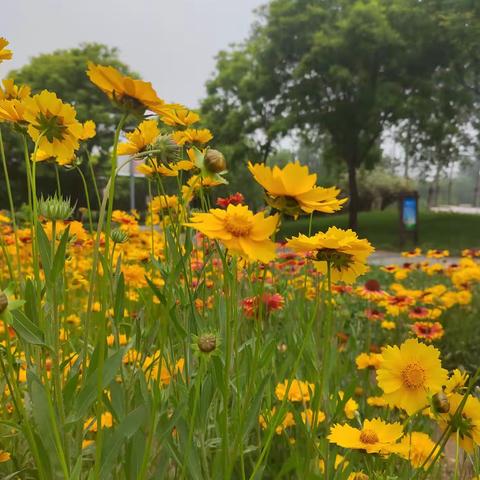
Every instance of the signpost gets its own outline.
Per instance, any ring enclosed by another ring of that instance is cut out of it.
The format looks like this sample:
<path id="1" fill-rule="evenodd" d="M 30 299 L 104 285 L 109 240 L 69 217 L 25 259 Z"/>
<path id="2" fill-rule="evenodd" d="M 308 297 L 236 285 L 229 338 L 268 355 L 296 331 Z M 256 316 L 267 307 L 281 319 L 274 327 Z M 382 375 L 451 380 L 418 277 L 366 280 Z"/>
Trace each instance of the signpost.
<path id="1" fill-rule="evenodd" d="M 405 244 L 408 237 L 412 238 L 415 246 L 418 244 L 418 192 L 408 193 L 400 194 L 399 199 L 399 208 L 400 230 L 400 247 Z"/>

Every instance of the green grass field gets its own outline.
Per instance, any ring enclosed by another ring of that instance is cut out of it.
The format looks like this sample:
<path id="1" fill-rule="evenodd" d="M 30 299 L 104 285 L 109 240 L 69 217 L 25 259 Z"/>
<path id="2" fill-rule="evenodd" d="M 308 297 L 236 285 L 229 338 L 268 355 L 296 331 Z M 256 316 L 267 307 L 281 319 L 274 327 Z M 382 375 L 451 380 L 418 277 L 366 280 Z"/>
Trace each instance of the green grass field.
<path id="1" fill-rule="evenodd" d="M 422 210 L 419 215 L 419 247 L 426 249 L 431 248 L 449 249 L 452 254 L 458 254 L 463 248 L 480 248 L 480 216 L 448 213 L 435 213 Z M 359 225 L 358 232 L 360 237 L 368 238 L 377 249 L 394 251 L 401 250 L 399 243 L 399 226 L 398 213 L 396 209 L 383 211 L 363 212 L 359 214 Z M 339 215 L 324 215 L 314 217 L 312 224 L 312 233 L 326 230 L 329 226 L 348 227 L 348 213 Z M 279 238 L 289 237 L 298 233 L 308 233 L 309 217 L 302 217 L 296 222 L 290 221 L 284 222 L 280 232 Z M 404 248 L 410 248 L 414 243 L 410 240 Z"/>

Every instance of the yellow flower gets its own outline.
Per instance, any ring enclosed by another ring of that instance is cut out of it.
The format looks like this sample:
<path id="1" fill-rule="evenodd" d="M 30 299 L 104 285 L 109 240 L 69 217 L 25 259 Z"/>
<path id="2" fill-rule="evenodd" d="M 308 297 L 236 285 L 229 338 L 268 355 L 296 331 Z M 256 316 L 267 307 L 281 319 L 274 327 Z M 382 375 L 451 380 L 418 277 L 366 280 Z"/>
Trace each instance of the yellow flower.
<path id="1" fill-rule="evenodd" d="M 156 174 L 163 176 L 178 176 L 179 171 L 184 170 L 190 169 L 190 162 L 185 161 L 181 161 L 174 163 L 173 162 L 164 164 L 155 159 L 151 158 L 146 162 L 141 164 L 136 167 L 137 171 L 147 176 L 152 176 Z"/>
<path id="2" fill-rule="evenodd" d="M 316 186 L 317 174 L 309 174 L 308 167 L 302 166 L 297 162 L 288 164 L 282 169 L 274 165 L 273 169 L 262 164 L 253 164 L 249 162 L 248 168 L 258 183 L 266 190 L 268 203 L 273 207 L 289 215 L 296 216 L 303 213 L 311 213 L 316 210 L 325 213 L 333 213 L 339 210 L 347 199 L 337 199 L 340 190 L 334 187 L 326 188 Z"/>
<path id="3" fill-rule="evenodd" d="M 334 469 L 338 470 L 340 466 L 342 466 L 342 470 L 345 470 L 349 463 L 342 455 L 337 454 L 335 458 Z M 325 464 L 323 459 L 322 458 L 319 462 L 319 468 L 321 473 L 325 473 Z"/>
<path id="4" fill-rule="evenodd" d="M 400 346 L 387 346 L 383 351 L 383 361 L 377 372 L 377 381 L 379 386 L 384 392 L 384 397 L 390 405 L 404 409 L 410 416 L 428 405 L 428 397 L 440 391 L 447 380 L 447 371 L 442 368 L 439 356 L 440 352 L 434 347 L 420 343 L 415 339 L 408 339 Z"/>
<path id="5" fill-rule="evenodd" d="M 183 126 L 187 127 L 199 121 L 200 117 L 197 113 L 193 112 L 182 106 L 178 106 L 177 108 L 168 108 L 163 110 L 161 118 L 161 121 L 167 125 L 172 126 Z"/>
<path id="6" fill-rule="evenodd" d="M 227 249 L 251 260 L 259 260 L 265 263 L 275 259 L 275 243 L 269 239 L 276 229 L 278 221 L 278 215 L 265 217 L 263 213 L 253 214 L 246 205 L 228 205 L 227 210 L 219 209 L 212 209 L 207 213 L 195 213 L 190 222 L 184 225 L 197 229 L 208 237 L 222 241 Z"/>
<path id="7" fill-rule="evenodd" d="M 370 420 L 366 419 L 361 430 L 350 426 L 346 424 L 342 425 L 336 423 L 331 429 L 328 438 L 330 442 L 345 448 L 364 450 L 368 453 L 389 453 L 392 447 L 403 434 L 403 426 L 399 423 L 389 424 L 378 418 Z"/>
<path id="8" fill-rule="evenodd" d="M 113 417 L 111 413 L 109 412 L 105 412 L 101 414 L 101 428 L 111 428 L 113 425 Z M 91 432 L 97 432 L 98 430 L 97 421 L 95 418 L 91 417 L 86 421 L 84 423 L 84 430 L 87 430 Z"/>
<path id="9" fill-rule="evenodd" d="M 15 85 L 14 80 L 12 79 L 2 79 L 3 88 L 0 88 L 0 100 L 21 100 L 30 96 L 31 90 L 29 86 L 23 85 Z"/>
<path id="10" fill-rule="evenodd" d="M 133 132 L 124 134 L 128 141 L 124 143 L 120 143 L 117 150 L 118 155 L 133 155 L 144 151 L 148 145 L 152 144 L 160 134 L 160 131 L 155 120 L 145 120 L 139 124 L 139 125 Z"/>
<path id="11" fill-rule="evenodd" d="M 92 138 L 96 135 L 96 127 L 95 123 L 91 120 L 87 120 L 82 126 L 82 131 L 79 138 L 82 140 L 86 140 Z"/>
<path id="12" fill-rule="evenodd" d="M 446 415 L 441 415 L 439 424 L 444 431 L 452 423 L 452 438 L 455 439 L 458 431 L 460 444 L 465 451 L 469 453 L 473 453 L 475 445 L 480 446 L 480 400 L 472 395 L 469 395 L 463 407 L 461 414 L 458 418 L 454 415 L 463 400 L 464 396 L 458 393 L 454 393 L 449 397 L 450 411 Z"/>
<path id="13" fill-rule="evenodd" d="M 437 446 L 433 454 L 430 455 L 435 445 L 435 444 L 427 434 L 420 432 L 411 432 L 411 433 L 403 437 L 399 444 L 392 449 L 394 453 L 398 454 L 403 458 L 410 461 L 411 465 L 415 468 L 420 468 L 429 457 L 429 461 L 425 464 L 424 469 L 428 468 L 430 464 L 438 452 L 439 447 Z"/>
<path id="14" fill-rule="evenodd" d="M 172 136 L 173 140 L 179 145 L 183 145 L 186 143 L 195 143 L 204 144 L 210 141 L 213 137 L 209 129 L 187 129 L 186 130 L 173 132 Z"/>
<path id="15" fill-rule="evenodd" d="M 292 402 L 302 402 L 302 403 L 310 401 L 312 395 L 313 395 L 315 387 L 313 383 L 305 382 L 300 380 L 294 379 L 291 383 L 290 388 L 288 392 L 288 400 Z M 275 393 L 276 397 L 281 401 L 283 400 L 287 391 L 288 379 L 283 382 L 276 385 Z"/>
<path id="16" fill-rule="evenodd" d="M 445 384 L 445 393 L 448 394 L 460 391 L 465 385 L 469 377 L 468 373 L 464 372 L 458 369 L 455 369 Z"/>
<path id="17" fill-rule="evenodd" d="M 38 148 L 44 158 L 51 157 L 56 157 L 59 163 L 69 163 L 74 157 L 75 150 L 79 149 L 79 142 L 84 132 L 84 128 L 80 122 L 76 119 L 76 112 L 73 106 L 64 103 L 57 97 L 55 93 L 44 90 L 39 94 L 24 100 L 25 109 L 24 117 L 28 124 L 28 132 L 33 141 L 38 143 Z"/>
<path id="18" fill-rule="evenodd" d="M 345 416 L 349 419 L 354 419 L 358 411 L 359 405 L 353 398 L 349 398 L 345 403 L 344 406 L 344 410 Z M 344 398 L 344 392 L 340 390 L 337 394 L 342 402 Z"/>
<path id="19" fill-rule="evenodd" d="M 10 100 L 0 100 L 0 121 L 4 121 L 12 123 L 21 123 L 25 121 L 24 117 L 25 107 L 21 101 L 16 99 Z"/>
<path id="20" fill-rule="evenodd" d="M 356 362 L 357 368 L 360 369 L 374 368 L 375 369 L 379 367 L 383 359 L 381 354 L 373 353 L 367 354 L 369 353 L 362 353 L 356 357 Z"/>
<path id="21" fill-rule="evenodd" d="M 387 406 L 387 402 L 385 400 L 383 396 L 373 396 L 367 398 L 367 404 L 371 406 L 378 407 L 383 407 Z"/>
<path id="22" fill-rule="evenodd" d="M 3 463 L 9 461 L 11 458 L 11 454 L 6 451 L 0 450 L 0 463 Z"/>
<path id="23" fill-rule="evenodd" d="M 159 114 L 163 113 L 168 106 L 164 101 L 158 97 L 150 82 L 146 82 L 122 75 L 118 70 L 110 66 L 95 65 L 89 61 L 87 74 L 91 81 L 112 100 L 122 107 L 135 112 L 143 114 L 147 109 Z"/>
<path id="24" fill-rule="evenodd" d="M 381 327 L 385 329 L 386 330 L 392 330 L 396 328 L 396 326 L 395 322 L 391 321 L 389 321 L 385 320 L 381 322 Z"/>
<path id="25" fill-rule="evenodd" d="M 297 237 L 292 238 L 288 240 L 287 246 L 297 252 L 313 252 L 313 258 L 316 268 L 321 272 L 326 274 L 328 269 L 327 262 L 330 263 L 331 271 L 331 278 L 332 282 L 336 282 L 340 281 L 348 283 L 354 282 L 357 277 L 367 271 L 366 258 L 375 250 L 366 239 L 358 239 L 357 234 L 351 230 L 343 230 L 336 227 L 330 227 L 326 233 L 320 232 L 310 238 L 302 234 Z"/>
<path id="26" fill-rule="evenodd" d="M 9 45 L 9 43 L 5 38 L 1 37 L 0 38 L 0 62 L 1 64 L 4 60 L 8 60 L 12 58 L 12 51 L 8 49 L 4 48 Z"/>
<path id="27" fill-rule="evenodd" d="M 173 195 L 160 195 L 162 196 L 157 196 L 152 199 L 148 206 L 149 210 L 153 213 L 159 213 L 165 210 L 171 210 L 176 211 L 179 205 L 179 201 L 177 196 Z"/>
<path id="28" fill-rule="evenodd" d="M 318 410 L 314 416 L 314 412 L 310 409 L 307 409 L 301 412 L 301 416 L 302 420 L 305 425 L 310 426 L 312 425 L 314 421 L 314 417 L 315 417 L 315 421 L 317 425 L 324 421 L 326 417 L 324 412 Z"/>

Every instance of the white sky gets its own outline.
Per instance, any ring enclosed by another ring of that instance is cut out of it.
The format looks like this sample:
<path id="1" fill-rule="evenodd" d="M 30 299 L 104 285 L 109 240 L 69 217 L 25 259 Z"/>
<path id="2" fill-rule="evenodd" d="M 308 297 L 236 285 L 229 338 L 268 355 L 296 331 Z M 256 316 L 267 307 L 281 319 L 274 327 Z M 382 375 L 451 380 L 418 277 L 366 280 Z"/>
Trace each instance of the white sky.
<path id="1" fill-rule="evenodd" d="M 12 0 L 2 2 L 0 21 L 0 36 L 6 37 L 14 54 L 13 60 L 0 64 L 0 78 L 5 77 L 9 70 L 23 66 L 33 56 L 59 49 L 75 47 L 83 42 L 97 42 L 120 48 L 120 58 L 147 81 L 151 81 L 159 96 L 170 102 L 180 102 L 194 109 L 205 93 L 205 82 L 214 70 L 215 55 L 230 44 L 241 41 L 248 35 L 254 16 L 253 11 L 267 0 Z"/>

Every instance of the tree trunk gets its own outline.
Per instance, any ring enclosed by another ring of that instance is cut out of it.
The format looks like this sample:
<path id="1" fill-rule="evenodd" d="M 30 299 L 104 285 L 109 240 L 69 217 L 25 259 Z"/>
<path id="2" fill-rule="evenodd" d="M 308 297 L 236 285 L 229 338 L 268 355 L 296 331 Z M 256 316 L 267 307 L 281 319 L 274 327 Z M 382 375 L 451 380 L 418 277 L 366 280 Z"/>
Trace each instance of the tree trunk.
<path id="1" fill-rule="evenodd" d="M 447 197 L 447 201 L 448 205 L 451 205 L 452 203 L 453 180 L 453 173 L 455 161 L 451 161 L 450 163 L 450 167 L 448 175 Z"/>
<path id="2" fill-rule="evenodd" d="M 349 159 L 347 163 L 348 167 L 349 193 L 349 227 L 353 230 L 357 230 L 358 224 L 358 215 L 359 201 L 357 184 L 356 173 L 356 163 L 354 159 Z"/>
<path id="3" fill-rule="evenodd" d="M 434 206 L 438 206 L 439 202 L 440 192 L 440 179 L 441 169 L 441 165 L 440 161 L 437 165 L 437 167 L 434 182 Z"/>
<path id="4" fill-rule="evenodd" d="M 477 159 L 477 167 L 475 170 L 475 184 L 473 196 L 473 206 L 476 207 L 479 205 L 480 201 L 480 159 Z"/>

